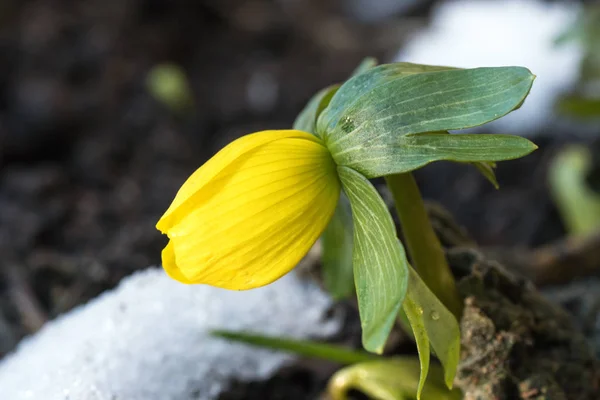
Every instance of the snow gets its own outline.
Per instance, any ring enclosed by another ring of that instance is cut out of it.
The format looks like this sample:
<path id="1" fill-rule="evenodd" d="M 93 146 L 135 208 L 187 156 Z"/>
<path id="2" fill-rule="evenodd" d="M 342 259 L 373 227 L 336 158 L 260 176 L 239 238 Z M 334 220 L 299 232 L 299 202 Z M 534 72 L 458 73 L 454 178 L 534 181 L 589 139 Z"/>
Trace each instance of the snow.
<path id="1" fill-rule="evenodd" d="M 336 332 L 340 324 L 337 319 L 324 317 L 332 304 L 329 298 L 316 286 L 301 280 L 294 274 L 289 274 L 273 284 L 256 290 L 241 292 L 228 291 L 202 285 L 186 286 L 169 279 L 160 268 L 152 268 L 127 278 L 115 289 L 49 323 L 38 333 L 22 342 L 17 351 L 0 363 L 0 400 L 161 400 L 214 399 L 225 389 L 231 379 L 254 380 L 267 378 L 286 363 L 294 360 L 293 356 L 228 342 L 208 335 L 211 329 L 244 330 L 299 338 L 326 337 Z"/>
<path id="2" fill-rule="evenodd" d="M 553 124 L 553 108 L 558 95 L 574 86 L 578 78 L 578 67 L 583 55 L 582 49 L 575 42 L 558 46 L 554 44 L 557 37 L 566 31 L 576 18 L 581 8 L 574 2 L 567 3 L 526 0 L 465 0 L 444 2 L 434 10 L 431 26 L 415 34 L 396 56 L 396 61 L 470 68 L 500 66 L 523 66 L 528 68 L 537 76 L 530 94 L 521 109 L 486 126 L 495 133 L 526 134 L 537 134 Z"/>

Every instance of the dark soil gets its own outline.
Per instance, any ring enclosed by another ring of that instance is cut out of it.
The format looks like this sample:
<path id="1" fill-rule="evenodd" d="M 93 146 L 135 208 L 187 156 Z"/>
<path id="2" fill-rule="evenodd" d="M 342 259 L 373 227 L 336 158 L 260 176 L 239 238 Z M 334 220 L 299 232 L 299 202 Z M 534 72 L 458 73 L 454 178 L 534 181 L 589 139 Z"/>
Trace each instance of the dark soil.
<path id="1" fill-rule="evenodd" d="M 343 12 L 343 0 L 307 0 L 299 2 L 266 0 L 96 0 L 77 2 L 65 0 L 4 0 L 0 8 L 0 254 L 0 359 L 25 335 L 35 332 L 43 323 L 115 286 L 122 278 L 136 270 L 159 263 L 165 240 L 153 227 L 183 181 L 214 152 L 235 137 L 259 130 L 288 127 L 313 93 L 326 85 L 343 80 L 366 55 L 385 59 L 394 53 L 409 24 L 395 19 L 369 24 L 355 22 Z M 541 149 L 524 159 L 500 164 L 498 176 L 502 189 L 497 191 L 469 166 L 437 163 L 416 174 L 425 196 L 442 202 L 478 242 L 487 246 L 537 246 L 563 237 L 564 231 L 546 190 L 545 173 L 548 162 L 560 144 L 556 139 L 536 140 Z M 194 97 L 194 110 L 188 115 L 176 116 L 149 95 L 144 84 L 148 72 L 156 64 L 172 61 L 186 70 Z M 311 398 L 323 385 L 325 374 L 309 374 L 306 368 L 290 369 L 264 384 L 234 387 L 228 399 L 259 397 L 291 388 L 295 398 Z M 408 12 L 423 17 L 433 1 L 427 1 Z M 510 370 L 518 382 L 527 381 L 521 372 Z"/>
<path id="2" fill-rule="evenodd" d="M 259 130 L 290 127 L 295 117 L 312 94 L 329 83 L 343 80 L 366 55 L 381 56 L 398 46 L 384 28 L 362 25 L 351 31 L 349 19 L 340 19 L 326 38 L 321 34 L 341 8 L 337 1 L 308 1 L 284 7 L 276 1 L 127 0 L 74 2 L 57 0 L 6 1 L 0 6 L 0 282 L 0 357 L 12 348 L 22 336 L 38 329 L 46 321 L 116 285 L 122 278 L 137 269 L 158 264 L 165 240 L 153 227 L 185 178 L 230 139 Z M 190 116 L 176 117 L 149 95 L 144 85 L 149 68 L 161 62 L 176 62 L 187 71 L 196 106 Z M 265 79 L 271 87 L 271 101 L 249 96 L 252 87 L 262 93 Z"/>
<path id="3" fill-rule="evenodd" d="M 510 273 L 498 264 L 487 261 L 475 251 L 452 251 L 448 257 L 454 271 L 465 273 L 459 283 L 459 290 L 465 299 L 465 308 L 461 323 L 461 359 L 455 385 L 463 391 L 466 400 L 513 400 L 548 399 L 557 400 L 566 399 L 590 400 L 597 399 L 600 388 L 600 366 L 593 348 L 565 310 L 543 297 L 530 282 Z"/>
<path id="4" fill-rule="evenodd" d="M 220 396 L 218 400 L 272 399 L 273 400 L 295 400 L 318 399 L 327 383 L 325 376 L 305 367 L 289 367 L 281 370 L 273 377 L 265 381 L 257 382 L 237 382 L 232 385 L 227 392 Z"/>

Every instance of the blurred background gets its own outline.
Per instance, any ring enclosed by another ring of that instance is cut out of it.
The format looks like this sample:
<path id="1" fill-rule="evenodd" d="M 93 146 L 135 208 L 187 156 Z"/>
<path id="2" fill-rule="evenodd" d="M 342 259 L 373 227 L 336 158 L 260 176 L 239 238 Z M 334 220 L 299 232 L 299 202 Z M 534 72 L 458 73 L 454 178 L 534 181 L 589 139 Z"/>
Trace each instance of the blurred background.
<path id="1" fill-rule="evenodd" d="M 600 26 L 582 20 L 587 2 L 567 1 L 301 0 L 4 0 L 0 1 L 0 276 L 0 357 L 10 351 L 22 337 L 39 329 L 45 322 L 115 286 L 125 275 L 158 263 L 165 240 L 153 226 L 185 179 L 210 156 L 235 137 L 260 130 L 289 127 L 310 97 L 322 87 L 345 80 L 365 56 L 373 56 L 382 62 L 403 61 L 464 67 L 518 65 L 530 68 L 538 77 L 531 97 L 513 119 L 476 130 L 526 135 L 541 147 L 538 151 L 522 160 L 502 163 L 497 170 L 501 191 L 497 191 L 470 166 L 438 164 L 423 169 L 417 176 L 425 197 L 442 203 L 480 244 L 487 246 L 538 247 L 563 237 L 566 231 L 549 191 L 547 173 L 552 160 L 566 143 L 579 142 L 592 149 L 600 132 L 598 94 L 599 50 L 588 27 Z"/>

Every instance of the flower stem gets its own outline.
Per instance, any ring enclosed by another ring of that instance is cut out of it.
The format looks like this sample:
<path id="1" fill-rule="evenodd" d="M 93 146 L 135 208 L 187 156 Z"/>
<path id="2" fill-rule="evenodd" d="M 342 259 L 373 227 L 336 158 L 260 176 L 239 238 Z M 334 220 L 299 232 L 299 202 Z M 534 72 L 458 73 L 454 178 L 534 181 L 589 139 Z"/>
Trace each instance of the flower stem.
<path id="1" fill-rule="evenodd" d="M 390 175 L 385 178 L 388 186 L 393 194 L 395 205 L 399 218 L 406 246 L 414 267 L 424 281 L 428 286 L 449 310 L 458 318 L 462 313 L 462 303 L 458 294 L 455 282 L 440 242 L 432 226 L 419 190 L 413 175 L 409 173 L 405 173 Z"/>

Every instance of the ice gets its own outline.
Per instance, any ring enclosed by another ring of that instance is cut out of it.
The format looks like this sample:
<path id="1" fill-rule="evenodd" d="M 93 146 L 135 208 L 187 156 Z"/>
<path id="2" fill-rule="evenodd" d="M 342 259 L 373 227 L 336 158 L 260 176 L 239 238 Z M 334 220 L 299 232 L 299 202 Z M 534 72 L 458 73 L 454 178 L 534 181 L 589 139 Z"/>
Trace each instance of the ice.
<path id="1" fill-rule="evenodd" d="M 434 11 L 430 27 L 416 34 L 398 54 L 396 60 L 423 64 L 442 65 L 470 68 L 492 66 L 523 66 L 528 68 L 537 76 L 530 94 L 521 109 L 486 126 L 498 133 L 524 134 L 539 133 L 554 123 L 552 116 L 556 99 L 564 91 L 572 88 L 578 78 L 578 67 L 583 55 L 582 48 L 576 43 L 566 43 L 558 47 L 554 41 L 568 29 L 576 18 L 580 8 L 575 2 L 568 3 L 525 0 L 468 0 L 445 2 Z"/>
<path id="2" fill-rule="evenodd" d="M 330 299 L 315 285 L 301 280 L 294 274 L 289 274 L 275 283 L 259 289 L 241 292 L 229 291 L 201 285 L 187 286 L 171 280 L 159 268 L 152 268 L 127 278 L 115 289 L 47 324 L 40 332 L 22 342 L 15 353 L 7 357 L 0 365 L 0 400 L 163 400 L 214 399 L 225 389 L 232 378 L 244 380 L 264 379 L 292 360 L 293 356 L 231 343 L 209 336 L 210 329 L 248 330 L 269 334 L 306 338 L 327 337 L 339 329 L 339 320 L 325 317 L 331 305 Z"/>

